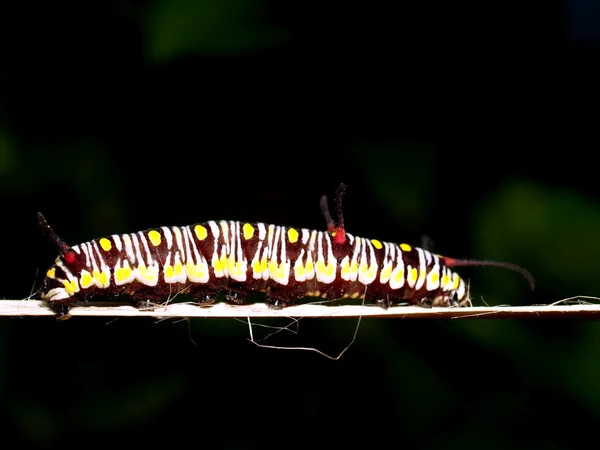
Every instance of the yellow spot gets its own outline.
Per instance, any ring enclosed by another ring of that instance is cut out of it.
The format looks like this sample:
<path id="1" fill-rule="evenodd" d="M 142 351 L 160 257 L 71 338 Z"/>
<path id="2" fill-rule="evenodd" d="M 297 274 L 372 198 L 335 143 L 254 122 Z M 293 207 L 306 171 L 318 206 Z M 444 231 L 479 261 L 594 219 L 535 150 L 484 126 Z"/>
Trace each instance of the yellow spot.
<path id="1" fill-rule="evenodd" d="M 404 271 L 401 267 L 396 273 L 393 278 L 394 283 L 397 284 L 401 284 L 404 280 Z"/>
<path id="2" fill-rule="evenodd" d="M 184 268 L 181 262 L 179 261 L 178 260 L 175 264 L 173 269 L 176 276 L 180 276 L 184 271 Z"/>
<path id="3" fill-rule="evenodd" d="M 123 263 L 123 267 L 117 267 L 115 270 L 115 280 L 117 284 L 125 283 L 126 282 L 132 278 L 132 271 L 127 260 L 126 259 Z"/>
<path id="4" fill-rule="evenodd" d="M 340 265 L 340 270 L 341 276 L 343 279 L 347 279 L 349 275 L 350 262 L 348 257 L 345 257 L 342 261 Z"/>
<path id="5" fill-rule="evenodd" d="M 357 263 L 354 259 L 351 263 L 346 256 L 342 262 L 341 267 L 341 277 L 345 280 L 350 280 L 354 281 L 357 273 Z"/>
<path id="6" fill-rule="evenodd" d="M 146 267 L 145 263 L 140 263 L 137 269 L 137 273 L 139 277 L 143 283 L 146 281 L 151 285 L 154 285 L 158 280 L 158 270 L 154 267 Z"/>
<path id="7" fill-rule="evenodd" d="M 148 236 L 152 244 L 152 245 L 156 246 L 160 245 L 161 241 L 161 236 L 159 232 L 155 230 L 152 230 L 148 232 Z"/>
<path id="8" fill-rule="evenodd" d="M 224 268 L 224 267 L 220 259 L 218 257 L 213 259 L 212 264 L 216 272 L 222 272 Z"/>
<path id="9" fill-rule="evenodd" d="M 296 243 L 298 239 L 298 231 L 293 228 L 289 228 L 288 231 L 288 238 L 290 243 Z"/>
<path id="10" fill-rule="evenodd" d="M 418 276 L 418 272 L 416 268 L 411 268 L 408 274 L 407 280 L 409 284 L 412 284 L 416 282 Z"/>
<path id="11" fill-rule="evenodd" d="M 265 255 L 261 261 L 261 270 L 263 273 L 267 272 L 268 268 L 268 259 Z"/>
<path id="12" fill-rule="evenodd" d="M 431 276 L 431 283 L 435 285 L 438 283 L 439 278 L 439 274 L 437 273 L 433 273 Z"/>
<path id="13" fill-rule="evenodd" d="M 56 269 L 54 268 L 52 268 L 47 271 L 47 277 L 53 279 L 55 278 L 55 273 Z"/>
<path id="14" fill-rule="evenodd" d="M 304 281 L 305 279 L 305 268 L 301 261 L 302 260 L 297 260 L 296 264 L 294 265 L 295 277 L 297 281 Z"/>
<path id="15" fill-rule="evenodd" d="M 388 265 L 381 270 L 380 277 L 380 283 L 384 284 L 388 282 L 391 276 L 392 270 L 392 265 L 390 262 Z"/>
<path id="16" fill-rule="evenodd" d="M 381 249 L 383 246 L 381 242 L 375 239 L 372 239 L 371 242 L 375 247 L 377 249 Z"/>
<path id="17" fill-rule="evenodd" d="M 232 256 L 230 256 L 227 261 L 228 273 L 230 277 L 238 281 L 245 281 L 246 277 L 246 267 L 243 261 L 238 261 Z"/>
<path id="18" fill-rule="evenodd" d="M 314 271 L 314 267 L 313 263 L 311 259 L 308 259 L 305 266 L 305 269 L 307 273 L 313 273 Z"/>
<path id="19" fill-rule="evenodd" d="M 106 272 L 105 271 L 101 272 L 97 270 L 94 270 L 93 275 L 93 277 L 100 285 L 104 287 L 108 286 L 108 276 Z"/>
<path id="20" fill-rule="evenodd" d="M 206 269 L 208 268 L 203 264 L 195 264 L 189 259 L 186 264 L 186 272 L 188 277 L 191 281 L 198 282 L 204 282 L 208 281 L 208 275 Z"/>
<path id="21" fill-rule="evenodd" d="M 78 284 L 76 279 L 74 279 L 69 282 L 68 280 L 63 280 L 63 283 L 68 294 L 72 295 L 79 290 Z"/>
<path id="22" fill-rule="evenodd" d="M 375 279 L 377 270 L 377 264 L 371 264 L 371 266 L 367 265 L 365 262 L 361 262 L 359 269 L 359 280 L 364 284 L 370 284 Z"/>
<path id="23" fill-rule="evenodd" d="M 316 267 L 316 271 L 323 276 L 326 277 L 326 280 L 331 280 L 325 282 L 329 282 L 333 281 L 335 266 L 334 264 L 328 264 L 326 265 L 323 260 L 318 260 L 317 263 Z M 319 280 L 322 281 L 324 280 Z"/>
<path id="24" fill-rule="evenodd" d="M 404 243 L 400 245 L 400 247 L 403 251 L 410 252 L 412 249 L 410 245 L 406 244 L 404 244 Z"/>
<path id="25" fill-rule="evenodd" d="M 457 289 L 460 283 L 460 279 L 457 273 L 454 273 L 453 276 L 453 289 Z"/>
<path id="26" fill-rule="evenodd" d="M 261 273 L 261 262 L 258 260 L 257 260 L 252 263 L 252 268 L 255 274 L 257 275 Z"/>
<path id="27" fill-rule="evenodd" d="M 112 248 L 112 245 L 109 239 L 105 238 L 101 238 L 99 242 L 103 250 L 107 252 Z"/>
<path id="28" fill-rule="evenodd" d="M 172 279 L 174 275 L 174 270 L 172 265 L 165 265 L 164 268 L 165 279 Z"/>
<path id="29" fill-rule="evenodd" d="M 227 264 L 227 260 L 224 250 L 220 258 L 215 252 L 212 258 L 211 264 L 214 269 L 215 276 L 222 277 L 226 276 Z"/>
<path id="30" fill-rule="evenodd" d="M 81 276 L 80 283 L 81 287 L 85 289 L 92 285 L 93 281 L 93 277 L 91 275 L 88 271 L 82 270 L 81 272 Z"/>
<path id="31" fill-rule="evenodd" d="M 251 264 L 255 274 L 255 278 L 262 278 L 266 280 L 269 276 L 268 269 L 268 259 L 265 251 L 261 260 L 257 260 Z"/>
<path id="32" fill-rule="evenodd" d="M 245 239 L 248 240 L 252 238 L 254 234 L 255 229 L 254 228 L 251 224 L 247 223 L 245 223 L 243 227 L 243 234 Z"/>
<path id="33" fill-rule="evenodd" d="M 204 226 L 200 225 L 196 225 L 194 229 L 197 239 L 201 241 L 207 238 L 207 230 Z"/>
<path id="34" fill-rule="evenodd" d="M 271 260 L 269 264 L 269 273 L 272 279 L 279 281 L 286 281 L 288 276 L 286 272 L 286 263 L 282 262 L 281 264 L 277 264 L 277 261 Z"/>
<path id="35" fill-rule="evenodd" d="M 448 284 L 449 280 L 449 278 L 447 274 L 444 274 L 442 277 L 441 286 L 444 287 Z"/>

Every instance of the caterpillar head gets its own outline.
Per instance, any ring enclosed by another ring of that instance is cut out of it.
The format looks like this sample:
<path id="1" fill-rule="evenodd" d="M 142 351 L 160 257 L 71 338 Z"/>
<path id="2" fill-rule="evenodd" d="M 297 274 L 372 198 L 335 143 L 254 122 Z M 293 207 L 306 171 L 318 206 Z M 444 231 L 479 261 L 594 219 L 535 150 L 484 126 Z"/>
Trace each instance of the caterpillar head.
<path id="1" fill-rule="evenodd" d="M 70 250 L 67 253 L 59 255 L 56 259 L 54 264 L 48 270 L 45 277 L 41 296 L 42 299 L 48 302 L 55 302 L 60 301 L 65 302 L 72 299 L 79 291 L 80 287 L 78 279 L 68 267 L 75 265 L 77 259 L 74 251 Z"/>
<path id="2" fill-rule="evenodd" d="M 50 227 L 41 213 L 38 213 L 38 222 L 43 231 L 51 241 L 59 250 L 59 255 L 52 266 L 47 270 L 42 289 L 41 297 L 56 314 L 59 319 L 65 319 L 69 317 L 68 313 L 69 305 L 75 302 L 79 298 L 78 294 L 80 290 L 80 284 L 79 280 L 75 274 L 79 272 L 80 263 L 77 248 L 72 248 L 63 242 Z"/>

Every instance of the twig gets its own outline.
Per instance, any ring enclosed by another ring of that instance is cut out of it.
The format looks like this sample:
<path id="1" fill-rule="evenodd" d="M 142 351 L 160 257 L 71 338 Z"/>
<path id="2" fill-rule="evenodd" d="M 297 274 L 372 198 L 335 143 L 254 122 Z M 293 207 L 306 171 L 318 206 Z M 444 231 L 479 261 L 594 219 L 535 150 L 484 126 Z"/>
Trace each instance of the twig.
<path id="1" fill-rule="evenodd" d="M 207 307 L 201 307 L 195 304 L 183 303 L 174 303 L 164 306 L 158 306 L 153 310 L 142 310 L 120 304 L 93 302 L 72 308 L 70 312 L 71 316 L 136 317 L 175 318 L 209 317 L 220 318 L 226 317 L 247 318 L 274 318 L 278 317 L 293 318 L 313 317 L 318 318 L 346 318 L 351 317 L 444 319 L 467 318 L 510 318 L 514 319 L 552 317 L 576 318 L 586 317 L 600 319 L 600 304 L 583 303 L 581 299 L 592 299 L 588 297 L 575 297 L 550 305 L 477 307 L 451 308 L 438 307 L 429 309 L 413 306 L 398 306 L 385 309 L 378 306 L 362 306 L 358 305 L 330 306 L 307 304 L 289 307 L 279 310 L 269 309 L 266 304 L 259 303 L 244 305 L 230 305 L 222 303 Z M 0 300 L 0 316 L 53 316 L 52 312 L 46 307 L 44 302 L 36 300 Z M 575 304 L 565 304 L 576 300 L 580 300 Z"/>

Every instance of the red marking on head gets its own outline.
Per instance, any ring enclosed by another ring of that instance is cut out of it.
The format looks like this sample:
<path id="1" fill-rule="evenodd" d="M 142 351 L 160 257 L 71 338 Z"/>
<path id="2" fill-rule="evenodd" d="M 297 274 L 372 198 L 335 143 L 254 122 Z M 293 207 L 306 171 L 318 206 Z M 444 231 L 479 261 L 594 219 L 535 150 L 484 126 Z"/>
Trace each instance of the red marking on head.
<path id="1" fill-rule="evenodd" d="M 63 256 L 65 260 L 68 264 L 74 264 L 76 261 L 77 257 L 75 252 L 73 251 L 68 251 L 64 253 Z"/>
<path id="2" fill-rule="evenodd" d="M 334 242 L 337 244 L 343 244 L 346 242 L 346 238 L 345 229 L 342 227 L 337 227 L 335 236 L 334 237 Z"/>

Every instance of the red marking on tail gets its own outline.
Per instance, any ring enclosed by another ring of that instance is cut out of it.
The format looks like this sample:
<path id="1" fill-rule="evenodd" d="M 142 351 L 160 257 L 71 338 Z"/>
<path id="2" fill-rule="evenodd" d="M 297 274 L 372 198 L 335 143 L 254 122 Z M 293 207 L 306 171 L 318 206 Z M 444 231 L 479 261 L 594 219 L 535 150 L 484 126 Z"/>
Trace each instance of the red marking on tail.
<path id="1" fill-rule="evenodd" d="M 457 265 L 455 259 L 447 257 L 443 257 L 444 261 L 445 261 L 446 265 L 451 267 Z"/>
<path id="2" fill-rule="evenodd" d="M 462 266 L 488 266 L 499 267 L 514 271 L 521 274 L 528 282 L 532 291 L 535 289 L 535 282 L 534 278 L 528 270 L 522 267 L 512 263 L 486 260 L 471 260 L 457 259 L 446 257 L 443 258 L 447 266 L 451 267 Z"/>

